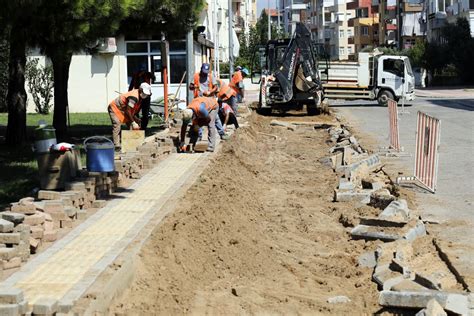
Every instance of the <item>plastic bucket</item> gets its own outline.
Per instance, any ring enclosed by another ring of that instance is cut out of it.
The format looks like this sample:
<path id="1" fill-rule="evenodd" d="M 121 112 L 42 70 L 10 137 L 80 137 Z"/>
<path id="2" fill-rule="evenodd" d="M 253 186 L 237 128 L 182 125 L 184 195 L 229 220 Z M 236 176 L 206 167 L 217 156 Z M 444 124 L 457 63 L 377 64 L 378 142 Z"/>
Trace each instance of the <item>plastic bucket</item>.
<path id="1" fill-rule="evenodd" d="M 112 141 L 105 137 L 99 136 L 88 137 L 84 142 L 84 147 L 87 153 L 86 160 L 87 170 L 93 172 L 109 172 L 114 171 L 115 167 L 114 162 L 114 145 Z M 97 142 L 97 140 L 100 140 L 103 142 Z M 93 140 L 96 140 L 94 143 Z"/>
<path id="2" fill-rule="evenodd" d="M 50 126 L 43 125 L 35 129 L 35 139 L 34 148 L 35 152 L 39 153 L 43 153 L 48 152 L 51 146 L 57 143 L 55 131 L 54 127 Z"/>

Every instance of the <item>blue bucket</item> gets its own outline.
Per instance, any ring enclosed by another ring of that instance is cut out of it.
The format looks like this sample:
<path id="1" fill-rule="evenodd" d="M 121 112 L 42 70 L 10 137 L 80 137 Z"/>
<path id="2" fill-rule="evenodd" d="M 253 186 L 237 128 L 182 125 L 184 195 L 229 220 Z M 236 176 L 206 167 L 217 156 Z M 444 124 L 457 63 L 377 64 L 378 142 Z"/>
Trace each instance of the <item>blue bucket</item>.
<path id="1" fill-rule="evenodd" d="M 114 171 L 115 167 L 114 162 L 114 145 L 112 141 L 105 137 L 99 136 L 88 137 L 84 142 L 84 147 L 86 151 L 87 155 L 87 170 L 93 172 L 110 172 Z M 103 142 L 88 142 L 92 140 L 100 140 Z"/>

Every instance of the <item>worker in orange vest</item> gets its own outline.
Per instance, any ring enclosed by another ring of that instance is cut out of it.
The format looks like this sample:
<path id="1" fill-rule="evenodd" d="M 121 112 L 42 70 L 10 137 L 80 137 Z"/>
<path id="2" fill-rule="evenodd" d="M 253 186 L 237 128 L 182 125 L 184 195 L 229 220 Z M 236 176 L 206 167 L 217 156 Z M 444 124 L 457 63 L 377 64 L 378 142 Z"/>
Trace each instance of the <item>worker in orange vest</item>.
<path id="1" fill-rule="evenodd" d="M 194 98 L 199 97 L 205 96 L 206 97 L 211 96 L 216 93 L 217 90 L 216 86 L 217 82 L 215 77 L 210 70 L 210 64 L 204 62 L 201 67 L 200 72 L 196 72 L 193 78 L 193 82 L 190 82 L 189 89 L 194 91 Z"/>
<path id="2" fill-rule="evenodd" d="M 227 132 L 226 128 L 228 123 L 234 124 L 235 128 L 239 127 L 237 119 L 236 114 L 230 105 L 234 103 L 234 105 L 237 92 L 228 85 L 221 79 L 218 80 L 218 92 L 217 94 L 219 106 L 219 115 L 220 121 L 215 123 L 222 124 L 221 130 L 218 125 L 218 129 L 221 139 L 228 139 Z M 222 136 L 223 132 L 224 136 Z"/>
<path id="3" fill-rule="evenodd" d="M 121 125 L 126 124 L 130 129 L 139 130 L 141 122 L 137 115 L 140 110 L 142 101 L 150 97 L 151 95 L 151 86 L 147 83 L 143 82 L 139 87 L 139 89 L 134 89 L 126 93 L 120 95 L 109 103 L 108 107 L 108 111 L 112 124 L 112 130 L 113 140 L 116 150 L 119 150 L 121 146 L 120 137 Z"/>
<path id="4" fill-rule="evenodd" d="M 230 85 L 235 91 L 237 94 L 237 98 L 239 98 L 240 97 L 243 101 L 244 97 L 244 86 L 243 79 L 247 76 L 249 75 L 249 71 L 245 68 L 241 69 L 240 65 L 234 73 L 231 80 Z M 237 114 L 237 99 L 236 99 L 234 104 L 231 104 L 231 106 L 236 114 Z"/>
<path id="5" fill-rule="evenodd" d="M 139 89 L 139 86 L 144 82 L 145 82 L 151 85 L 156 79 L 155 75 L 151 72 L 147 71 L 142 68 L 141 70 L 134 73 L 128 89 L 130 91 L 134 89 Z M 147 98 L 142 101 L 141 108 L 141 126 L 140 124 L 142 130 L 146 131 L 147 126 L 149 121 L 149 115 L 151 98 Z"/>
<path id="6" fill-rule="evenodd" d="M 190 137 L 190 144 L 194 146 L 198 139 L 198 132 L 201 126 L 208 126 L 208 146 L 207 151 L 212 152 L 215 150 L 216 142 L 216 120 L 218 109 L 218 104 L 216 99 L 211 97 L 198 97 L 193 99 L 186 109 L 182 113 L 182 124 L 180 136 L 180 147 L 181 151 L 186 151 L 185 138 L 187 127 L 191 122 Z"/>

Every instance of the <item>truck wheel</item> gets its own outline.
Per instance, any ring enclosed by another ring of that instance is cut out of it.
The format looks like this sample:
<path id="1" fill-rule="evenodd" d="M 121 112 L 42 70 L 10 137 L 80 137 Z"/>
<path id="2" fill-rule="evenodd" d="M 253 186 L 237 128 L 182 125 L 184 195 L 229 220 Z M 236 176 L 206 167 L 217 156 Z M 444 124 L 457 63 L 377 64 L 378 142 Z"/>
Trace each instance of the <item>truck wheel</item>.
<path id="1" fill-rule="evenodd" d="M 382 106 L 386 107 L 388 103 L 388 99 L 390 99 L 394 100 L 394 96 L 392 92 L 388 90 L 382 90 L 379 94 L 377 100 L 379 105 Z"/>
<path id="2" fill-rule="evenodd" d="M 312 116 L 319 115 L 321 111 L 320 110 L 315 104 L 306 104 L 307 115 Z"/>

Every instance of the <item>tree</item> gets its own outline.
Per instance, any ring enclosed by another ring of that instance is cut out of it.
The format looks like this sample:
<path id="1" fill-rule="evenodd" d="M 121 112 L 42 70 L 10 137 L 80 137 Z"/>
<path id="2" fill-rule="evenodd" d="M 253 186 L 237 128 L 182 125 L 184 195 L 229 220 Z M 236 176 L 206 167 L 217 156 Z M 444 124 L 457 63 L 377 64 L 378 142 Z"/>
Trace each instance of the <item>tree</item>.
<path id="1" fill-rule="evenodd" d="M 73 53 L 84 49 L 86 45 L 100 38 L 113 35 L 118 28 L 121 20 L 127 16 L 133 7 L 142 5 L 145 0 L 103 0 L 99 1 L 87 0 L 68 1 L 58 0 L 50 0 L 44 2 L 38 9 L 33 23 L 35 32 L 33 42 L 51 59 L 54 76 L 54 110 L 53 123 L 59 140 L 64 139 L 67 133 L 68 84 L 69 76 L 69 70 Z"/>
<path id="2" fill-rule="evenodd" d="M 28 27 L 35 14 L 37 7 L 43 1 L 27 0 L 19 0 L 17 1 L 4 1 L 0 13 L 0 24 L 6 31 L 6 37 L 9 42 L 8 82 L 7 104 L 8 112 L 8 124 L 6 134 L 6 141 L 9 146 L 18 146 L 23 144 L 26 139 L 26 109 L 25 72 L 26 56 L 25 52 L 30 36 L 32 30 Z"/>

